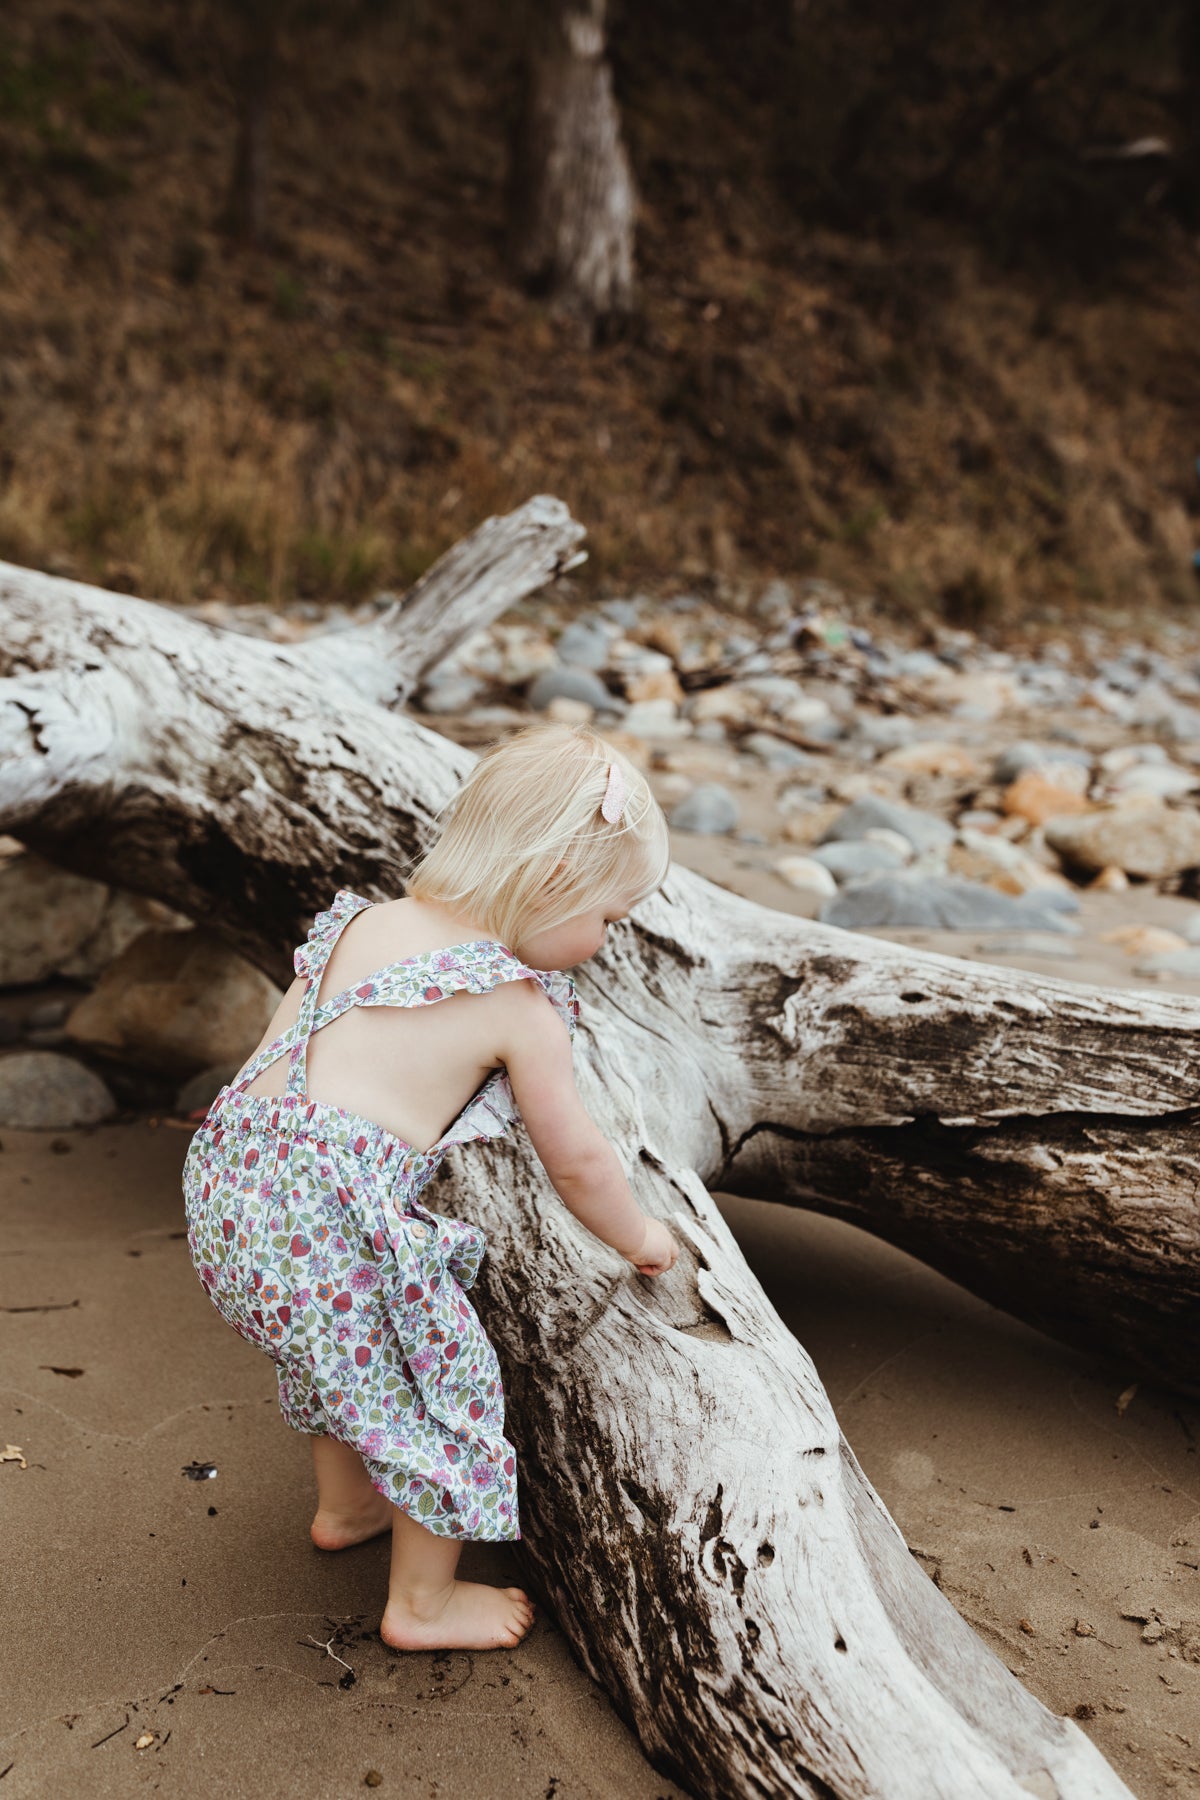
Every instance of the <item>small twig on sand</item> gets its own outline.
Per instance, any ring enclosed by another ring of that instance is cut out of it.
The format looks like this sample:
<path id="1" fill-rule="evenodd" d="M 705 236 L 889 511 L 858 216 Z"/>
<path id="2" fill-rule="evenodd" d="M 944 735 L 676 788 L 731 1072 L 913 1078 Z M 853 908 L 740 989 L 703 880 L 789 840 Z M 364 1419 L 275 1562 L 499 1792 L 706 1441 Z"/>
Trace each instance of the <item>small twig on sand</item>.
<path id="1" fill-rule="evenodd" d="M 324 1650 L 326 1654 L 339 1663 L 353 1675 L 353 1669 L 331 1648 L 338 1634 L 335 1630 L 328 1641 L 323 1643 L 310 1636 L 306 1641 L 314 1647 Z M 305 1639 L 297 1641 L 303 1643 Z"/>

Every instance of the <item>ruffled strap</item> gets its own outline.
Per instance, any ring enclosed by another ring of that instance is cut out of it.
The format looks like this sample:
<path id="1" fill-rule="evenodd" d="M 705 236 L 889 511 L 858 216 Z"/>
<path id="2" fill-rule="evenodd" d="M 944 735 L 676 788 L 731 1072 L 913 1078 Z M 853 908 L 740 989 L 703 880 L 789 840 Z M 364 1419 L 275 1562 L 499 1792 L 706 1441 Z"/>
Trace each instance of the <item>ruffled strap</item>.
<path id="1" fill-rule="evenodd" d="M 526 973 L 534 976 L 539 982 L 567 1027 L 569 1037 L 573 1042 L 580 1014 L 580 1009 L 574 981 L 566 971 L 554 970 L 531 970 L 522 965 Z"/>
<path id="2" fill-rule="evenodd" d="M 356 914 L 373 904 L 370 900 L 347 889 L 341 889 L 337 893 L 330 907 L 316 914 L 304 943 L 295 948 L 293 961 L 295 974 L 311 981 L 324 966 L 332 947 L 345 923 Z"/>
<path id="3" fill-rule="evenodd" d="M 454 1145 L 503 1136 L 512 1123 L 521 1117 L 507 1070 L 502 1067 L 493 1071 L 431 1150 L 440 1152 Z M 511 971 L 513 978 L 532 977 L 538 981 L 567 1026 L 569 1037 L 573 1041 L 579 1016 L 579 1005 L 573 980 L 563 971 L 534 970 L 523 964 Z"/>

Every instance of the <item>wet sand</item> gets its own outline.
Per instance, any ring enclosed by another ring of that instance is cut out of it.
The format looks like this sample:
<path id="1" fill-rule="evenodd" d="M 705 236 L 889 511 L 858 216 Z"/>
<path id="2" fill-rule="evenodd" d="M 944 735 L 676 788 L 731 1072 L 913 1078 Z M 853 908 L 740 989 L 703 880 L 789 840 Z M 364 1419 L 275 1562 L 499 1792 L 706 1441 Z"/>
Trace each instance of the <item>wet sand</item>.
<path id="1" fill-rule="evenodd" d="M 515 1652 L 397 1656 L 375 1637 L 386 1575 L 386 1539 L 331 1557 L 308 1544 L 312 1497 L 307 1444 L 278 1420 L 271 1367 L 233 1335 L 209 1306 L 187 1258 L 178 1178 L 189 1134 L 144 1121 L 58 1135 L 5 1131 L 0 1170 L 5 1218 L 2 1308 L 0 1321 L 6 1379 L 3 1435 L 28 1461 L 0 1464 L 7 1529 L 0 1755 L 5 1800 L 58 1793 L 273 1796 L 357 1794 L 373 1769 L 385 1796 L 471 1795 L 473 1800 L 675 1800 L 681 1791 L 655 1771 L 546 1614 Z M 1002 1658 L 1054 1710 L 1075 1713 L 1142 1800 L 1200 1793 L 1200 1638 L 1180 1622 L 1200 1619 L 1200 1408 L 1142 1385 L 1117 1408 L 1133 1378 L 1050 1342 L 892 1249 L 841 1224 L 755 1201 L 721 1200 L 776 1306 L 813 1355 L 852 1445 L 925 1569 Z M 503 1583 L 521 1578 L 512 1552 L 468 1548 L 464 1572 Z M 194 1482 L 180 1473 L 190 1462 L 215 1462 L 216 1478 Z"/>

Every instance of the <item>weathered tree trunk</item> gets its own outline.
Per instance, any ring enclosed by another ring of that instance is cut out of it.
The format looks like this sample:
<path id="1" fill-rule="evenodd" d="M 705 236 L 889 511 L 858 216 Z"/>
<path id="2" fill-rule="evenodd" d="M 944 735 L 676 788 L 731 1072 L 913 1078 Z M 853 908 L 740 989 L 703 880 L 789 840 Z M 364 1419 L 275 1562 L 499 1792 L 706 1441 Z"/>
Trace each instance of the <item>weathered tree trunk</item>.
<path id="1" fill-rule="evenodd" d="M 529 37 L 522 103 L 514 144 L 509 187 L 509 254 L 515 273 L 532 291 L 549 294 L 562 306 L 598 326 L 633 307 L 636 191 L 622 137 L 605 45 L 606 0 L 536 0 L 530 9 Z"/>
<path id="2" fill-rule="evenodd" d="M 480 1304 L 501 1355 L 522 1467 L 524 1547 L 578 1653 L 635 1725 L 649 1754 L 699 1794 L 949 1800 L 1038 1794 L 1092 1800 L 1127 1793 L 1077 1727 L 1048 1713 L 980 1642 L 919 1569 L 844 1441 L 810 1360 L 767 1302 L 706 1190 L 705 1180 L 777 1180 L 781 1194 L 837 1205 L 844 1164 L 815 1139 L 903 1146 L 913 1120 L 936 1115 L 983 1168 L 990 1119 L 1022 1172 L 1011 1212 L 998 1177 L 971 1236 L 946 1202 L 944 1178 L 901 1190 L 902 1147 L 870 1163 L 886 1175 L 871 1229 L 912 1230 L 982 1290 L 994 1248 L 1023 1234 L 1027 1264 L 1055 1253 L 1061 1171 L 1070 1163 L 1072 1231 L 1110 1290 L 1121 1279 L 1151 1307 L 1161 1279 L 1141 1245 L 1162 1183 L 1168 1194 L 1174 1281 L 1195 1283 L 1196 1213 L 1169 1196 L 1188 1176 L 1193 1005 L 991 973 L 821 928 L 758 908 L 678 870 L 579 978 L 583 1014 L 575 1052 L 582 1094 L 623 1155 L 638 1198 L 690 1245 L 669 1277 L 648 1284 L 570 1218 L 520 1140 L 475 1148 L 442 1174 L 438 1208 L 479 1221 L 490 1239 Z M 218 631 L 162 608 L 0 565 L 0 823 L 63 864 L 120 881 L 213 922 L 275 974 L 336 884 L 385 895 L 472 758 L 418 724 L 370 702 L 322 662 L 322 640 L 297 650 Z M 1036 1155 L 1030 1146 L 1061 1128 L 1145 1132 L 1146 1159 L 1130 1184 L 1130 1159 Z M 1125 1350 L 1190 1367 L 1178 1319 L 1160 1324 L 1158 1350 L 1143 1345 L 1131 1311 Z M 396 659 L 404 658 L 404 606 L 390 614 Z M 1081 1272 L 1077 1323 L 1088 1323 L 1089 1274 Z M 577 530 L 562 512 L 562 554 L 571 554 Z"/>

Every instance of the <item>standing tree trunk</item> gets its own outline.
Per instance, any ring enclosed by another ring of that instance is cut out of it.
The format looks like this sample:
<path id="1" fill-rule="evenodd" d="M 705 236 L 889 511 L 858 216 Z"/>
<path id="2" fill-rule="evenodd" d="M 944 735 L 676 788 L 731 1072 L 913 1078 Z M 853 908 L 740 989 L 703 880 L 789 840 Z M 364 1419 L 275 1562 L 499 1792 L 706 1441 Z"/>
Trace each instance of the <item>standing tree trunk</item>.
<path id="1" fill-rule="evenodd" d="M 223 217 L 226 230 L 235 241 L 247 248 L 261 248 L 266 241 L 270 103 L 275 68 L 277 29 L 287 0 L 240 0 L 235 10 L 241 15 L 243 39 L 235 81 L 237 112 L 237 133 L 232 171 Z"/>
<path id="2" fill-rule="evenodd" d="M 578 314 L 596 330 L 633 307 L 636 192 L 613 92 L 605 38 L 606 0 L 532 0 L 523 94 L 510 171 L 509 208 L 509 255 L 514 272 L 531 291 L 550 295 L 564 310 Z"/>

